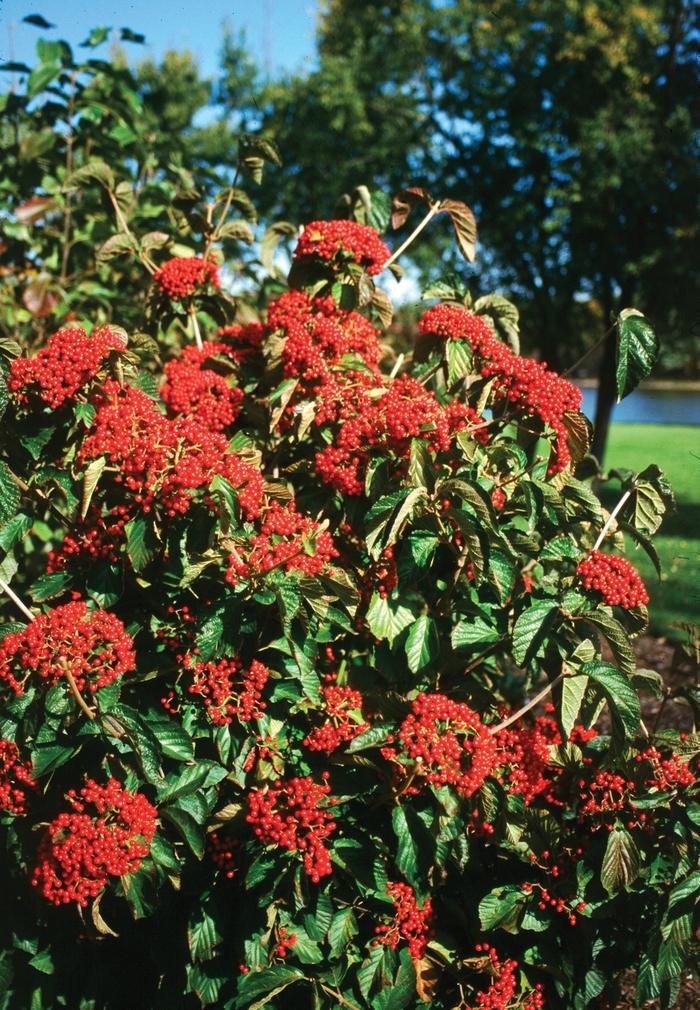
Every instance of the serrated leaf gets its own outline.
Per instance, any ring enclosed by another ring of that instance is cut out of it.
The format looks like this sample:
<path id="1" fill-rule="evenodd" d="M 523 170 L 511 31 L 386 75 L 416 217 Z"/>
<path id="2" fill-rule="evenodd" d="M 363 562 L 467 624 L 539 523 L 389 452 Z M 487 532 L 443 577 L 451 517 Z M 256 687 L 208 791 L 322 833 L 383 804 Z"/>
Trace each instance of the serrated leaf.
<path id="1" fill-rule="evenodd" d="M 344 950 L 352 939 L 359 931 L 355 914 L 352 908 L 343 908 L 334 913 L 328 932 L 328 938 L 332 955 L 336 956 Z"/>
<path id="2" fill-rule="evenodd" d="M 126 523 L 124 527 L 126 538 L 126 545 L 127 553 L 132 564 L 135 572 L 139 573 L 150 563 L 154 555 L 154 547 L 152 541 L 152 529 L 144 516 L 137 516 Z"/>
<path id="3" fill-rule="evenodd" d="M 469 374 L 472 368 L 472 354 L 470 344 L 464 340 L 448 340 L 445 346 L 445 353 L 448 369 L 447 381 L 449 386 L 453 386 L 457 382 Z"/>
<path id="4" fill-rule="evenodd" d="M 463 256 L 470 262 L 474 262 L 476 255 L 477 227 L 475 217 L 471 209 L 461 201 L 449 199 L 441 200 L 440 212 L 446 212 L 449 216 L 455 232 L 458 246 Z"/>
<path id="5" fill-rule="evenodd" d="M 391 733 L 390 727 L 386 726 L 374 726 L 360 734 L 351 741 L 347 747 L 347 753 L 355 753 L 367 749 L 383 746 L 386 742 Z"/>
<path id="6" fill-rule="evenodd" d="M 8 467 L 4 462 L 0 461 L 0 528 L 9 522 L 16 515 L 20 502 L 20 490 Z"/>
<path id="7" fill-rule="evenodd" d="M 115 186 L 115 180 L 114 175 L 110 167 L 103 161 L 96 159 L 70 173 L 65 180 L 64 189 L 68 190 L 78 188 L 88 182 L 93 181 L 97 181 L 107 189 L 114 190 Z"/>
<path id="8" fill-rule="evenodd" d="M 405 648 L 409 669 L 415 673 L 426 668 L 438 659 L 440 651 L 440 644 L 437 626 L 433 618 L 427 615 L 421 615 L 415 622 L 410 630 L 406 641 Z"/>
<path id="9" fill-rule="evenodd" d="M 204 960 L 209 960 L 215 955 L 217 947 L 223 938 L 217 927 L 214 915 L 216 909 L 210 897 L 194 904 L 189 915 L 187 930 L 188 945 L 193 961 Z"/>
<path id="10" fill-rule="evenodd" d="M 106 465 L 106 459 L 103 455 L 92 460 L 85 471 L 83 477 L 83 485 L 81 505 L 81 519 L 85 518 L 89 509 L 93 494 L 98 483 L 100 476 Z"/>
<path id="11" fill-rule="evenodd" d="M 411 516 L 418 502 L 427 496 L 426 488 L 421 487 L 403 489 L 381 498 L 370 508 L 365 520 L 367 529 L 366 544 L 371 556 L 376 560 L 380 558 L 387 547 L 395 544 L 403 525 Z"/>
<path id="12" fill-rule="evenodd" d="M 501 928 L 509 932 L 516 932 L 517 922 L 524 904 L 527 900 L 526 894 L 518 887 L 514 885 L 495 888 L 479 902 L 479 916 L 482 929 L 486 931 Z"/>
<path id="13" fill-rule="evenodd" d="M 618 402 L 635 389 L 650 373 L 658 357 L 659 349 L 659 342 L 653 329 L 641 312 L 632 308 L 626 308 L 620 313 L 616 322 L 616 381 Z"/>
<path id="14" fill-rule="evenodd" d="M 516 662 L 521 665 L 525 663 L 535 655 L 557 614 L 558 610 L 557 604 L 550 600 L 539 600 L 520 614 L 514 626 L 512 639 L 513 643 L 513 656 Z"/>
<path id="15" fill-rule="evenodd" d="M 614 827 L 609 836 L 601 868 L 601 882 L 608 893 L 613 894 L 632 883 L 637 879 L 640 867 L 640 855 L 636 844 L 628 829 L 621 827 Z"/>
<path id="16" fill-rule="evenodd" d="M 585 663 L 581 671 L 600 687 L 607 700 L 613 719 L 618 721 L 625 737 L 631 738 L 635 735 L 639 727 L 641 715 L 639 699 L 634 689 L 626 676 L 609 663 L 600 661 Z"/>
<path id="17" fill-rule="evenodd" d="M 274 965 L 259 971 L 251 971 L 240 979 L 237 988 L 237 995 L 234 1005 L 238 1010 L 257 1010 L 285 988 L 303 978 L 303 973 L 297 969 L 280 965 Z M 250 1001 L 262 996 L 265 998 L 252 1003 Z"/>
<path id="18" fill-rule="evenodd" d="M 296 226 L 286 221 L 278 221 L 267 228 L 260 243 L 259 250 L 260 258 L 261 262 L 267 271 L 272 274 L 275 272 L 274 263 L 274 257 L 277 249 L 282 238 L 286 236 L 295 237 L 298 230 Z"/>
<path id="19" fill-rule="evenodd" d="M 628 634 L 620 622 L 601 608 L 594 611 L 583 615 L 585 621 L 599 629 L 609 644 L 615 660 L 622 672 L 630 676 L 635 672 L 636 662 L 630 643 Z"/>
<path id="20" fill-rule="evenodd" d="M 367 625 L 374 636 L 379 639 L 385 639 L 392 645 L 396 637 L 408 626 L 413 622 L 415 615 L 410 609 L 399 602 L 390 598 L 384 598 L 376 591 L 372 596 L 366 616 Z"/>
<path id="21" fill-rule="evenodd" d="M 572 676 L 568 675 L 563 678 L 561 688 L 561 698 L 559 714 L 565 739 L 569 738 L 578 718 L 588 683 L 588 677 L 582 674 Z"/>
<path id="22" fill-rule="evenodd" d="M 485 623 L 483 619 L 477 616 L 468 618 L 459 622 L 453 629 L 451 635 L 451 645 L 456 650 L 466 650 L 474 648 L 480 648 L 499 640 L 501 636 L 496 628 Z"/>
<path id="23" fill-rule="evenodd" d="M 377 994 L 371 1004 L 373 1010 L 403 1010 L 415 999 L 416 987 L 416 974 L 414 965 L 408 950 L 404 947 L 399 953 L 399 965 L 396 975 L 390 985 Z"/>
<path id="24" fill-rule="evenodd" d="M 409 187 L 399 192 L 392 198 L 391 205 L 391 225 L 392 229 L 396 230 L 403 226 L 412 210 L 421 204 L 431 204 L 431 199 L 427 191 L 419 187 Z"/>
<path id="25" fill-rule="evenodd" d="M 240 220 L 225 223 L 217 232 L 217 237 L 221 239 L 229 239 L 243 242 L 251 245 L 254 241 L 254 236 L 249 224 L 246 221 Z"/>

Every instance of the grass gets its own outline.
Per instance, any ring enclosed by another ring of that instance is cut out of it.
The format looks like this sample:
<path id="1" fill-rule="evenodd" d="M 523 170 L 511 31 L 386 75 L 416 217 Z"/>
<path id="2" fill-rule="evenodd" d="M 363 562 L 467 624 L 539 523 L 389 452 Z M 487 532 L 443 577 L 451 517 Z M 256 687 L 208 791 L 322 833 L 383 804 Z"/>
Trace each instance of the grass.
<path id="1" fill-rule="evenodd" d="M 642 424 L 619 424 L 612 427 L 605 461 L 607 468 L 624 467 L 638 472 L 651 463 L 659 464 L 673 487 L 677 502 L 676 512 L 667 515 L 654 543 L 661 559 L 662 574 L 660 583 L 651 562 L 641 549 L 630 551 L 628 556 L 638 568 L 647 586 L 650 596 L 650 628 L 652 632 L 674 638 L 682 638 L 682 632 L 672 624 L 680 621 L 700 624 L 700 429 L 695 426 Z M 606 504 L 611 500 L 606 493 Z"/>

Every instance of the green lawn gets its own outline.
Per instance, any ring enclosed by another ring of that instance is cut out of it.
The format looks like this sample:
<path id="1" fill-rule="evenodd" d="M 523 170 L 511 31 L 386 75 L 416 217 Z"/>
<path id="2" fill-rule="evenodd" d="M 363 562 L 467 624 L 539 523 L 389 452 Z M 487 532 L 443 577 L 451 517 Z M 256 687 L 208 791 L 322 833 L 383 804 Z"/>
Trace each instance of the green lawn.
<path id="1" fill-rule="evenodd" d="M 652 462 L 660 465 L 673 487 L 677 502 L 677 511 L 667 516 L 654 541 L 662 563 L 662 577 L 660 583 L 652 565 L 642 550 L 630 550 L 629 556 L 645 579 L 651 599 L 650 608 L 651 631 L 679 638 L 682 633 L 672 627 L 673 622 L 684 621 L 700 624 L 700 428 L 691 426 L 620 424 L 612 426 L 605 468 L 626 467 L 639 472 Z M 610 499 L 605 495 L 606 505 Z"/>

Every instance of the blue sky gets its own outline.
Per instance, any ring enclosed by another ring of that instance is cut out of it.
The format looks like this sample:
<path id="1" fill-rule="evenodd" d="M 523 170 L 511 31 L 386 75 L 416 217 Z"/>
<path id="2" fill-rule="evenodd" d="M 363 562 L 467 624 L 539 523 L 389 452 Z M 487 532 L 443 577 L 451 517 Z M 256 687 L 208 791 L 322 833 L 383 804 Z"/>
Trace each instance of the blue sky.
<path id="1" fill-rule="evenodd" d="M 64 38 L 75 46 L 84 39 L 90 29 L 98 26 L 127 27 L 146 36 L 147 46 L 126 45 L 131 60 L 135 61 L 148 55 L 158 58 L 167 48 L 191 50 L 197 60 L 204 75 L 215 74 L 222 34 L 221 25 L 226 20 L 235 31 L 245 28 L 250 48 L 262 67 L 268 67 L 272 72 L 307 68 L 314 60 L 314 34 L 318 0 L 212 0 L 179 3 L 174 0 L 151 0 L 147 2 L 96 0 L 0 0 L 0 61 L 15 60 L 33 63 L 35 40 L 41 35 L 50 38 Z M 51 32 L 21 23 L 27 14 L 39 14 L 57 26 Z"/>

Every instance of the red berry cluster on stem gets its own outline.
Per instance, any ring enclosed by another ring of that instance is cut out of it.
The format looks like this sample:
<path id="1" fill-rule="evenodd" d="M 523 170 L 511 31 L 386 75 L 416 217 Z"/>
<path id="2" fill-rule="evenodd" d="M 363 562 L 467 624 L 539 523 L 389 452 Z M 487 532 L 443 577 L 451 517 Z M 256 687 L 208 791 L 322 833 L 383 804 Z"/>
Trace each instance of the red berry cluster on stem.
<path id="1" fill-rule="evenodd" d="M 89 779 L 80 791 L 71 790 L 67 795 L 72 812 L 62 812 L 49 824 L 39 845 L 37 862 L 32 882 L 49 902 L 58 905 L 74 902 L 83 907 L 100 894 L 111 879 L 135 873 L 148 853 L 156 831 L 157 811 L 143 794 L 129 792 L 113 777 L 104 787 Z"/>
<path id="2" fill-rule="evenodd" d="M 464 703 L 454 701 L 444 695 L 423 693 L 414 700 L 411 712 L 403 722 L 398 732 L 398 747 L 383 747 L 382 752 L 387 759 L 402 765 L 410 783 L 403 791 L 413 794 L 425 786 L 439 787 L 443 785 L 451 786 L 460 796 L 471 797 L 494 772 L 499 762 L 498 744 L 478 714 Z"/>
<path id="3" fill-rule="evenodd" d="M 297 512 L 293 503 L 286 506 L 272 501 L 265 510 L 258 532 L 251 539 L 249 544 L 229 556 L 229 567 L 226 574 L 226 581 L 232 585 L 257 574 L 264 574 L 278 568 L 313 576 L 321 574 L 338 554 L 330 533 L 309 517 Z"/>
<path id="4" fill-rule="evenodd" d="M 82 327 L 63 328 L 49 338 L 47 345 L 33 358 L 19 357 L 12 362 L 7 387 L 16 397 L 20 404 L 27 405 L 34 396 L 54 410 L 70 400 L 94 378 L 111 353 L 124 350 L 124 339 L 107 327 L 97 328 L 90 337 Z"/>
<path id="5" fill-rule="evenodd" d="M 265 709 L 266 705 L 262 698 L 262 692 L 269 679 L 269 669 L 257 660 L 253 660 L 248 669 L 243 669 L 241 662 L 235 659 L 223 659 L 191 665 L 192 682 L 187 689 L 190 695 L 201 698 L 208 716 L 214 725 L 229 725 L 236 719 L 240 722 L 247 722 L 259 717 Z"/>
<path id="6" fill-rule="evenodd" d="M 330 796 L 330 787 L 325 780 L 320 785 L 309 776 L 277 781 L 267 789 L 253 789 L 248 796 L 249 810 L 247 819 L 255 834 L 263 843 L 302 853 L 304 870 L 314 884 L 332 872 L 330 857 L 325 841 L 336 828 L 332 807 L 336 801 Z"/>
<path id="7" fill-rule="evenodd" d="M 406 941 L 411 958 L 418 960 L 425 956 L 426 947 L 433 934 L 433 911 L 431 899 L 426 899 L 419 908 L 414 891 L 409 884 L 398 882 L 388 882 L 386 889 L 395 906 L 394 918 L 390 924 L 382 924 L 375 927 L 377 938 L 374 942 L 396 949 L 401 941 Z"/>
<path id="8" fill-rule="evenodd" d="M 553 454 L 549 467 L 549 475 L 565 470 L 571 462 L 565 413 L 580 411 L 582 392 L 567 380 L 547 368 L 545 363 L 514 354 L 503 342 L 497 339 L 485 320 L 465 309 L 452 305 L 437 305 L 426 312 L 419 324 L 419 331 L 423 334 L 437 335 L 447 339 L 468 341 L 479 364 L 482 376 L 495 379 L 493 394 L 496 400 L 505 401 L 520 413 L 538 418 L 553 429 L 556 436 Z"/>
<path id="9" fill-rule="evenodd" d="M 304 740 L 304 744 L 310 751 L 318 751 L 330 754 L 344 744 L 352 740 L 368 728 L 368 723 L 364 721 L 362 714 L 363 699 L 360 692 L 349 687 L 330 684 L 321 688 L 325 711 L 328 717 L 322 725 L 314 728 Z"/>
<path id="10" fill-rule="evenodd" d="M 609 606 L 619 606 L 627 610 L 648 604 L 649 597 L 643 582 L 634 566 L 627 559 L 614 555 L 604 553 L 598 550 L 592 550 L 588 556 L 578 565 L 577 572 L 586 590 L 593 590 L 599 593 Z"/>
<path id="11" fill-rule="evenodd" d="M 7 635 L 0 644 L 0 682 L 4 682 L 17 695 L 22 695 L 27 680 L 34 677 L 49 686 L 56 684 L 70 672 L 79 691 L 87 690 L 93 694 L 135 668 L 135 655 L 132 640 L 121 621 L 112 613 L 102 610 L 90 610 L 83 601 L 75 601 L 55 608 L 47 614 L 40 615 L 23 630 Z"/>
<path id="12" fill-rule="evenodd" d="M 238 417 L 243 399 L 243 392 L 225 377 L 204 364 L 215 355 L 228 353 L 228 345 L 221 343 L 205 343 L 202 349 L 191 346 L 185 347 L 179 357 L 167 363 L 165 367 L 166 381 L 159 391 L 171 417 L 182 417 L 194 420 L 212 432 L 221 432 L 230 427 Z"/>
<path id="13" fill-rule="evenodd" d="M 0 811 L 6 811 L 16 816 L 21 816 L 27 814 L 28 799 L 29 793 L 36 787 L 32 774 L 31 763 L 23 760 L 16 744 L 12 741 L 0 739 Z"/>
<path id="14" fill-rule="evenodd" d="M 366 269 L 368 274 L 375 275 L 381 272 L 390 255 L 389 251 L 374 228 L 354 221 L 353 220 L 312 221 L 305 226 L 294 252 L 294 260 L 311 256 L 327 261 L 334 261 L 339 254 L 349 258 Z"/>
<path id="15" fill-rule="evenodd" d="M 160 291 L 167 295 L 172 300 L 181 301 L 206 286 L 220 287 L 219 270 L 215 263 L 199 257 L 176 257 L 167 261 L 153 276 L 153 281 Z"/>

